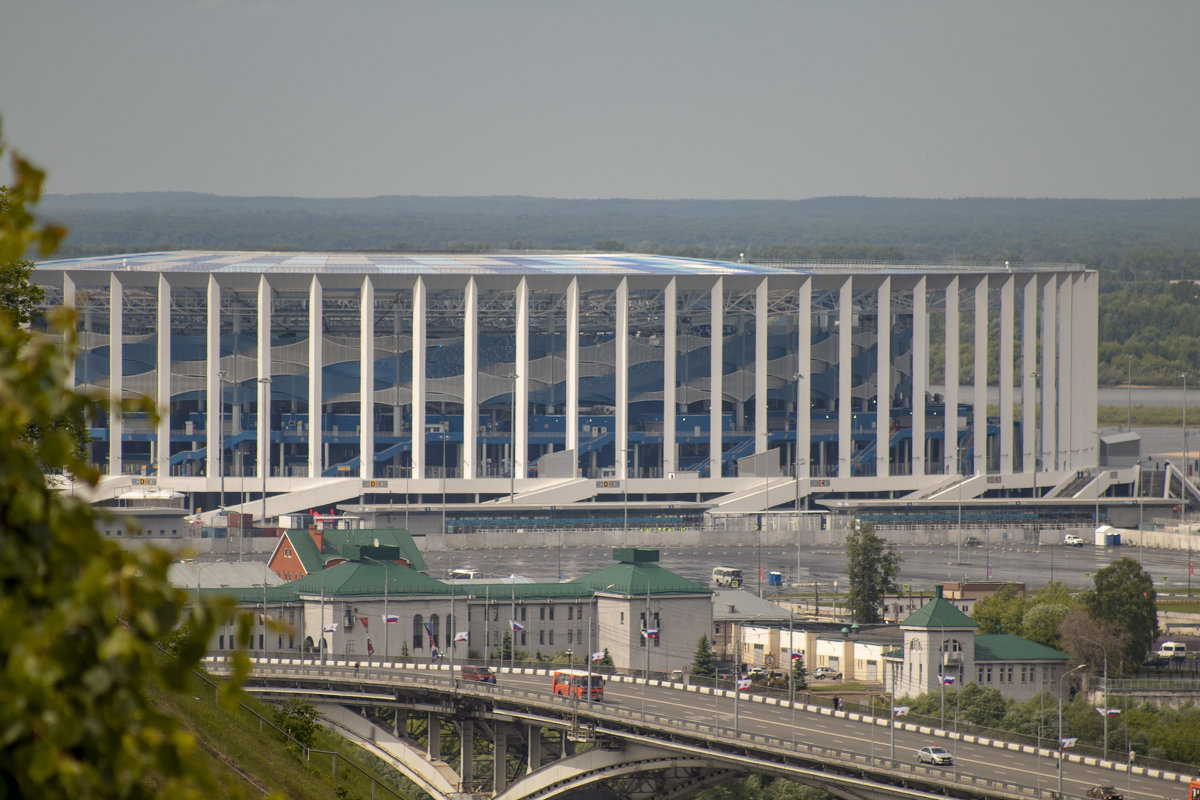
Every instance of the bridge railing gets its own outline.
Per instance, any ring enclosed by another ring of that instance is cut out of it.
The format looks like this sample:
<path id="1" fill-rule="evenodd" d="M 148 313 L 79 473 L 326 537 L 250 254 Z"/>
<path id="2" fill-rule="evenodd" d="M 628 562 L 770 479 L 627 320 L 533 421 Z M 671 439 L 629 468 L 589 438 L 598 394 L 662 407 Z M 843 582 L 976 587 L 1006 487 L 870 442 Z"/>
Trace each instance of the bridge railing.
<path id="1" fill-rule="evenodd" d="M 446 665 L 405 664 L 368 665 L 346 661 L 325 662 L 294 659 L 270 659 L 254 663 L 251 680 L 269 678 L 301 680 L 331 701 L 351 704 L 394 699 L 377 693 L 379 688 L 422 687 L 439 692 L 489 696 L 508 713 L 524 714 L 544 724 L 571 725 L 573 720 L 583 720 L 594 733 L 629 739 L 648 734 L 648 742 L 656 746 L 709 753 L 722 752 L 754 761 L 753 750 L 765 769 L 782 775 L 794 770 L 832 767 L 848 772 L 861 771 L 864 766 L 881 776 L 900 781 L 916 779 L 931 784 L 975 789 L 1003 796 L 1051 800 L 1056 796 L 1052 789 L 960 773 L 957 768 L 947 770 L 894 759 L 886 751 L 889 719 L 797 703 L 774 698 L 740 695 L 748 714 L 762 711 L 753 707 L 764 704 L 791 712 L 833 716 L 872 725 L 881 729 L 879 747 L 885 754 L 866 754 L 778 736 L 753 732 L 721 722 L 717 714 L 712 722 L 701 722 L 603 702 L 557 697 L 546 691 L 460 680 Z M 895 721 L 897 729 L 966 742 L 1039 753 L 1043 758 L 1054 759 L 1055 750 L 905 722 Z M 609 675 L 609 681 L 655 686 L 669 682 Z M 733 699 L 735 692 L 694 686 L 689 691 Z M 1157 771 L 1115 763 L 1114 771 L 1154 775 Z M 517 675 L 549 674 L 545 669 L 516 669 Z M 222 658 L 209 661 L 216 673 L 226 670 Z"/>

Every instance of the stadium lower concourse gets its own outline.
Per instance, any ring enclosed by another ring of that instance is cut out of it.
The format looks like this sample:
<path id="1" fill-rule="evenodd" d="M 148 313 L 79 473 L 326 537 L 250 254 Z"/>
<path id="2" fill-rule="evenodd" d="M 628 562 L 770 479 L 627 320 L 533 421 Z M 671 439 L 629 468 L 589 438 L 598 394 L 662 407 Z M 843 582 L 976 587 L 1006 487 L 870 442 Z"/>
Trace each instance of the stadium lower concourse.
<path id="1" fill-rule="evenodd" d="M 187 507 L 209 515 L 232 506 L 266 518 L 349 502 L 428 508 L 446 503 L 480 518 L 536 508 L 581 518 L 652 507 L 688 515 L 816 508 L 854 500 L 930 501 L 939 498 L 1035 498 L 1098 464 L 1096 412 L 1098 276 L 1077 264 L 968 265 L 736 263 L 612 253 L 421 253 L 165 252 L 41 262 L 33 279 L 46 290 L 45 306 L 77 308 L 76 385 L 120 396 L 149 395 L 163 411 L 159 420 L 117 415 L 91 421 L 90 458 L 103 474 L 98 501 L 146 484 L 185 496 Z"/>

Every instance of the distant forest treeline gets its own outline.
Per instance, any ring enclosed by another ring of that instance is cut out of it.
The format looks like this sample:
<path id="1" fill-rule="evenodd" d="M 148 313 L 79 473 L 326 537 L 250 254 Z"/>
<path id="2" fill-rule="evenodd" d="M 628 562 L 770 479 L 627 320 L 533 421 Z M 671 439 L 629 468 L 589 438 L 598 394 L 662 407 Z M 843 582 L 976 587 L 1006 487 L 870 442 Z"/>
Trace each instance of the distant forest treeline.
<path id="1" fill-rule="evenodd" d="M 384 197 L 359 199 L 249 198 L 180 193 L 49 195 L 41 202 L 40 213 L 70 229 L 57 257 L 186 249 L 252 249 L 314 251 L 519 250 L 551 249 L 625 251 L 728 260 L 778 261 L 1067 262 L 1083 263 L 1101 272 L 1100 383 L 1123 384 L 1129 371 L 1139 385 L 1175 385 L 1184 371 L 1200 386 L 1200 207 L 1200 199 L 1132 201 L 964 198 L 939 200 L 844 197 L 803 200 L 593 200 L 516 197 Z"/>

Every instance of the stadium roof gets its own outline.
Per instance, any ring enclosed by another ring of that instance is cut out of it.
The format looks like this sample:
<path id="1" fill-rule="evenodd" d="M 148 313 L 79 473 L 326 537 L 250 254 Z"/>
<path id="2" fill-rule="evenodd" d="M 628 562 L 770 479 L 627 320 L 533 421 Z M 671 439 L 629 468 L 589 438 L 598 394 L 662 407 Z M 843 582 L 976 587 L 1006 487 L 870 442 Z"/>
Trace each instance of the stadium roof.
<path id="1" fill-rule="evenodd" d="M 442 275 L 537 275 L 612 274 L 669 275 L 792 274 L 802 270 L 744 263 L 623 253 L 527 252 L 499 253 L 407 253 L 220 251 L 177 251 L 115 255 L 46 261 L 36 264 L 38 270 L 186 273 Z"/>
<path id="2" fill-rule="evenodd" d="M 880 262 L 870 261 L 749 263 L 630 253 L 589 253 L 566 251 L 412 252 L 166 251 L 43 261 L 34 265 L 37 271 L 121 272 L 134 274 L 319 275 L 423 275 L 428 276 L 579 275 L 704 276 L 833 275 L 855 272 L 866 274 L 926 274 L 932 271 L 995 273 L 1084 270 L 1084 265 L 1039 263 L 997 264 L 976 263 Z"/>

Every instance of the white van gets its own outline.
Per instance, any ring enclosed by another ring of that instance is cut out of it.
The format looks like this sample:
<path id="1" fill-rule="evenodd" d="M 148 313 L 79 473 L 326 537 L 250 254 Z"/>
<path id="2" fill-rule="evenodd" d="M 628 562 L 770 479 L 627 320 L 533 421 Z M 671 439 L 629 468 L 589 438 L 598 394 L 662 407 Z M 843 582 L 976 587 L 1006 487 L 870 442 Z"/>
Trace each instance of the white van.
<path id="1" fill-rule="evenodd" d="M 715 567 L 712 572 L 712 581 L 716 586 L 721 587 L 739 588 L 742 584 L 742 571 L 739 569 L 724 567 Z"/>
<path id="2" fill-rule="evenodd" d="M 1185 643 L 1166 641 L 1159 645 L 1159 648 L 1155 654 L 1161 658 L 1172 659 L 1182 659 L 1186 657 L 1187 653 L 1187 648 Z"/>

